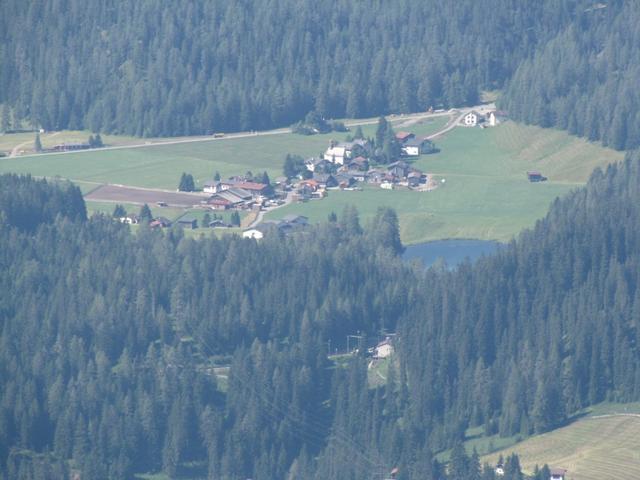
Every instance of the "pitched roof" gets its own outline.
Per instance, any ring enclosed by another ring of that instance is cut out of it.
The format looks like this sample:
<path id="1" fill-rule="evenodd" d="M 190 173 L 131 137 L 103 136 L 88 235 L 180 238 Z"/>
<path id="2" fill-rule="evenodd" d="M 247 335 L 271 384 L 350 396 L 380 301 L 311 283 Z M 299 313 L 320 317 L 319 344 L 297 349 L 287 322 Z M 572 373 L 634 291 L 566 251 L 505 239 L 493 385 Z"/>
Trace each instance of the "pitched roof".
<path id="1" fill-rule="evenodd" d="M 300 215 L 290 214 L 288 214 L 282 218 L 282 222 L 283 221 L 287 223 L 305 223 L 305 225 L 308 221 L 308 217 Z"/>
<path id="2" fill-rule="evenodd" d="M 229 182 L 233 187 L 250 191 L 261 191 L 267 187 L 267 185 L 262 183 L 242 181 L 233 181 Z"/>
<path id="3" fill-rule="evenodd" d="M 403 141 L 407 140 L 412 137 L 414 136 L 414 134 L 409 132 L 400 131 L 395 134 L 396 139 Z"/>

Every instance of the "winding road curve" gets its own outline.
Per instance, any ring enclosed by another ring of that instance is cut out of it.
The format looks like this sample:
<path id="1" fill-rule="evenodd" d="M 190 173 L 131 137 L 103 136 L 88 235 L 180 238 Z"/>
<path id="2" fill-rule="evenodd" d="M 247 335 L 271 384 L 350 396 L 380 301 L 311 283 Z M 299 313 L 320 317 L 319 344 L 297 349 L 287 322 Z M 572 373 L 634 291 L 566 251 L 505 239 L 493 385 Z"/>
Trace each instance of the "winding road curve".
<path id="1" fill-rule="evenodd" d="M 266 131 L 244 132 L 227 134 L 223 137 L 203 136 L 184 139 L 152 142 L 147 141 L 139 144 L 104 147 L 97 150 L 102 151 L 153 147 L 165 145 L 171 145 L 217 141 L 227 141 L 236 139 L 270 135 L 278 135 L 291 133 L 290 127 Z M 399 119 L 404 120 L 420 120 L 426 118 L 434 118 L 446 116 L 450 116 L 457 111 L 461 114 L 453 121 L 448 123 L 445 128 L 427 137 L 428 139 L 432 139 L 449 131 L 457 126 L 459 122 L 465 114 L 473 110 L 480 111 L 489 107 L 488 105 L 482 105 L 478 106 L 433 113 L 420 113 L 386 117 L 391 121 Z M 51 155 L 66 155 L 82 153 L 86 153 L 88 150 L 77 150 L 79 151 L 61 152 L 52 152 L 37 154 L 32 154 L 20 156 L 20 158 L 24 158 L 34 156 Z M 361 120 L 345 122 L 346 127 L 350 127 L 377 124 L 377 119 Z M 20 152 L 18 148 L 30 142 L 26 142 L 13 148 L 11 157 L 15 158 L 14 153 Z"/>

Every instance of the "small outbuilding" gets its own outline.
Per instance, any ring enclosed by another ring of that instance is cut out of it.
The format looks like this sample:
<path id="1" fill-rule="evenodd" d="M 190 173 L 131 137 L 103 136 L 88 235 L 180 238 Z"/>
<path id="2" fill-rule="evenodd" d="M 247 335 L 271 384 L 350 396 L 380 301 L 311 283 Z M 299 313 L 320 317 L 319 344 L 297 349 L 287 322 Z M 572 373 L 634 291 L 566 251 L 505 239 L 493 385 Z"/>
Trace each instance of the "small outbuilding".
<path id="1" fill-rule="evenodd" d="M 539 171 L 528 171 L 527 173 L 527 177 L 530 182 L 540 182 L 545 181 L 548 179 L 546 177 L 542 175 Z"/>
<path id="2" fill-rule="evenodd" d="M 195 229 L 198 227 L 196 219 L 191 217 L 184 217 L 177 220 L 177 224 L 182 227 L 184 228 L 191 229 Z"/>
<path id="3" fill-rule="evenodd" d="M 548 480 L 565 480 L 567 470 L 563 468 L 552 468 L 550 471 L 550 479 Z"/>

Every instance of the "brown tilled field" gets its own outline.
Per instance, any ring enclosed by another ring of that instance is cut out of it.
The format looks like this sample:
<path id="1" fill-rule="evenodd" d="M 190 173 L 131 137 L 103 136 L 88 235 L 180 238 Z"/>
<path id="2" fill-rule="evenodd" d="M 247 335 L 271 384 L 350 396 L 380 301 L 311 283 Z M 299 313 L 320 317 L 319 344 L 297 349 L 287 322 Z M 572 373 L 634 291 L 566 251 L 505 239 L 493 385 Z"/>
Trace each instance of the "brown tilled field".
<path id="1" fill-rule="evenodd" d="M 165 202 L 168 206 L 175 207 L 182 207 L 186 208 L 199 205 L 201 201 L 207 198 L 207 194 L 198 193 L 176 192 L 111 185 L 104 185 L 94 190 L 85 196 L 87 200 L 107 202 L 137 204 L 153 204 L 159 202 Z"/>

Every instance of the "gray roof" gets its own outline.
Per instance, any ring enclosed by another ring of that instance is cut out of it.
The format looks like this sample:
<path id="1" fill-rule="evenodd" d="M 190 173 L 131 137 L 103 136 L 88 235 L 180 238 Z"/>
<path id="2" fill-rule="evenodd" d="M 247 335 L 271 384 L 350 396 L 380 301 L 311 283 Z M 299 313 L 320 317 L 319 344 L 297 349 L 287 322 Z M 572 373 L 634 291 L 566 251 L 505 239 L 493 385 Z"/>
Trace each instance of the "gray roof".
<path id="1" fill-rule="evenodd" d="M 239 203 L 245 200 L 241 197 L 228 190 L 226 190 L 216 194 L 216 196 L 224 199 L 227 200 L 232 203 Z"/>
<path id="2" fill-rule="evenodd" d="M 423 145 L 424 143 L 430 141 L 428 140 L 423 138 L 419 138 L 417 137 L 411 139 L 404 142 L 403 146 L 414 146 L 419 147 Z"/>
<path id="3" fill-rule="evenodd" d="M 250 198 L 252 196 L 251 192 L 248 191 L 244 189 L 236 187 L 233 187 L 226 190 L 226 191 L 231 193 L 242 199 Z"/>
<path id="4" fill-rule="evenodd" d="M 288 223 L 295 223 L 306 224 L 308 221 L 308 217 L 300 215 L 290 214 L 283 217 L 281 221 Z"/>

